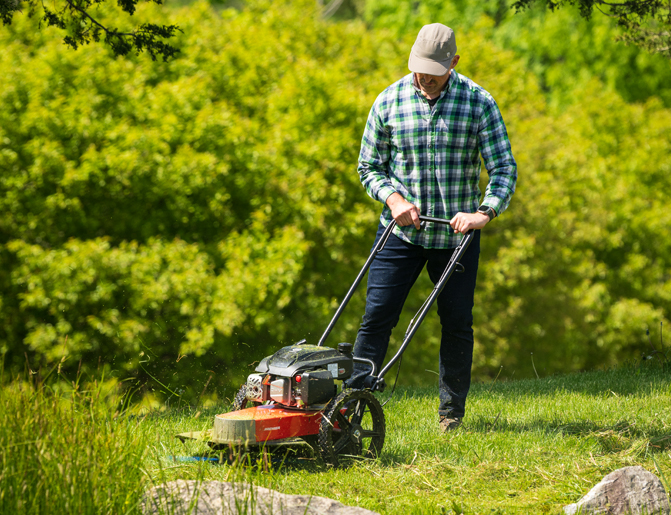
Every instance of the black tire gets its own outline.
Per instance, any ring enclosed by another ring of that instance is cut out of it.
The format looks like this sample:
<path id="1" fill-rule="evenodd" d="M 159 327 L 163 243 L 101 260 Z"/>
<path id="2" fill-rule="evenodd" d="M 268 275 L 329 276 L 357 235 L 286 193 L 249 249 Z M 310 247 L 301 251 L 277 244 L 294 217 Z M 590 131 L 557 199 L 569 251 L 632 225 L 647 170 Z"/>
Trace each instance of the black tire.
<path id="1" fill-rule="evenodd" d="M 247 389 L 246 385 L 242 385 L 239 390 L 236 394 L 234 398 L 233 405 L 233 411 L 241 410 L 246 408 L 260 405 L 262 403 L 251 401 L 247 398 Z"/>
<path id="2" fill-rule="evenodd" d="M 329 402 L 323 414 L 318 437 L 319 449 L 323 461 L 329 466 L 338 467 L 349 457 L 360 457 L 375 459 L 380 455 L 383 447 L 385 435 L 385 420 L 382 407 L 379 402 L 370 391 L 347 389 Z"/>

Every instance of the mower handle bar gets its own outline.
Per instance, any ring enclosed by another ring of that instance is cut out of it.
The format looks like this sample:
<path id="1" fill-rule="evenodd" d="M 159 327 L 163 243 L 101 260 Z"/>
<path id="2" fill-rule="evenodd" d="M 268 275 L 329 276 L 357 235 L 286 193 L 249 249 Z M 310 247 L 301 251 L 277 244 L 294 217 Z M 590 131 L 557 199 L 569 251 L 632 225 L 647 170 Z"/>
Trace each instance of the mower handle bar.
<path id="1" fill-rule="evenodd" d="M 374 361 L 371 360 L 366 358 L 357 357 L 353 356 L 353 361 L 356 362 L 366 364 L 370 366 L 371 370 L 370 375 L 375 376 L 377 371 L 377 367 Z"/>
<path id="2" fill-rule="evenodd" d="M 334 327 L 341 315 L 378 253 L 382 251 L 396 225 L 396 221 L 392 219 L 375 247 L 371 253 L 345 297 L 341 303 L 334 316 L 319 341 L 317 345 L 322 346 Z M 425 222 L 437 223 L 446 225 L 450 225 L 450 220 L 420 215 L 419 218 L 422 229 L 425 225 Z M 414 335 L 416 329 L 422 321 L 426 313 L 425 313 L 414 326 L 409 339 L 407 334 L 401 349 L 401 353 L 407 345 L 405 340 L 409 341 Z M 466 248 L 472 238 L 472 231 L 470 231 L 464 237 L 460 245 L 457 249 L 461 248 L 466 240 L 467 240 Z M 389 365 L 384 368 L 380 374 L 380 379 L 387 372 Z M 457 254 L 456 250 L 448 266 L 448 270 L 454 261 L 456 263 L 454 258 Z M 391 362 L 393 364 L 400 355 L 398 352 Z M 448 276 L 444 282 L 442 277 L 438 284 L 447 282 Z M 457 266 L 453 265 L 452 271 Z M 433 303 L 432 299 L 428 307 Z M 373 369 L 373 376 L 375 371 L 375 366 Z M 469 233 L 471 237 L 467 239 Z M 461 258 L 461 253 L 457 258 Z"/>
<path id="3" fill-rule="evenodd" d="M 433 304 L 444 288 L 447 282 L 457 267 L 460 266 L 459 260 L 463 257 L 475 234 L 473 230 L 469 230 L 464 236 L 452 255 L 450 260 L 441 277 L 435 285 L 433 290 L 411 322 L 407 330 L 402 343 L 399 349 L 392 359 L 386 364 L 372 383 L 371 390 L 375 391 L 378 384 L 384 376 L 398 360 L 402 355 L 418 329 Z"/>

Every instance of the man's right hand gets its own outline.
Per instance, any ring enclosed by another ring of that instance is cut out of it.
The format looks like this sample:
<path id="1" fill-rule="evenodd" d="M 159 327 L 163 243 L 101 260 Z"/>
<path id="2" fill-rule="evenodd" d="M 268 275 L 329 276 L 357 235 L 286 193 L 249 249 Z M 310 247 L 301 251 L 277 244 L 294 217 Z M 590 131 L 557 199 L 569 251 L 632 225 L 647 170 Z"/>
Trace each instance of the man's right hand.
<path id="1" fill-rule="evenodd" d="M 420 228 L 419 209 L 413 204 L 406 201 L 399 193 L 395 192 L 387 198 L 386 204 L 390 208 L 392 216 L 399 226 L 405 226 L 414 225 L 418 231 Z"/>

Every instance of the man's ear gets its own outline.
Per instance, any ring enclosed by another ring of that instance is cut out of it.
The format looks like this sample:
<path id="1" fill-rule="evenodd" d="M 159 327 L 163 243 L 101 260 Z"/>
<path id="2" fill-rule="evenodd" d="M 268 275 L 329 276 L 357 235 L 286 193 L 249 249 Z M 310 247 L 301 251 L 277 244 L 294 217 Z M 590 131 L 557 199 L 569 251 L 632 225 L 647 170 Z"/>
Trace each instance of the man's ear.
<path id="1" fill-rule="evenodd" d="M 460 55 L 455 55 L 452 60 L 451 63 L 451 68 L 455 68 L 458 63 L 460 59 Z"/>

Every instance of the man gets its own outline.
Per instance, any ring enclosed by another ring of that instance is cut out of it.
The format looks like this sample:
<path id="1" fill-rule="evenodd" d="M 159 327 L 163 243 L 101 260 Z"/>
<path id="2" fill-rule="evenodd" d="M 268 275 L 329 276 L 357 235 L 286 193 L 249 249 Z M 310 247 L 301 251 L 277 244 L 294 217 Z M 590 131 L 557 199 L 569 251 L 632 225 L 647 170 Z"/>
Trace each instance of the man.
<path id="1" fill-rule="evenodd" d="M 437 23 L 422 27 L 411 51 L 408 66 L 412 73 L 390 86 L 378 96 L 370 112 L 362 140 L 358 170 L 362 184 L 370 196 L 384 204 L 377 239 L 393 218 L 398 224 L 384 249 L 375 259 L 369 272 L 365 314 L 355 342 L 355 355 L 373 360 L 380 368 L 385 357 L 392 329 L 397 324 L 405 299 L 425 264 L 432 282 L 438 281 L 462 235 L 472 229 L 477 232 L 461 262 L 466 271 L 452 276 L 436 302 L 442 327 L 439 375 L 439 425 L 445 431 L 459 427 L 465 412 L 466 397 L 470 386 L 473 348 L 472 311 L 480 247 L 480 229 L 506 209 L 515 189 L 517 171 L 506 129 L 497 105 L 489 93 L 454 69 L 459 61 L 454 33 L 450 28 Z M 479 180 L 481 167 L 480 155 L 490 176 L 484 199 L 480 204 Z M 450 220 L 450 226 L 430 223 L 420 232 L 419 214 Z M 367 369 L 358 364 L 348 385 L 361 388 Z"/>

